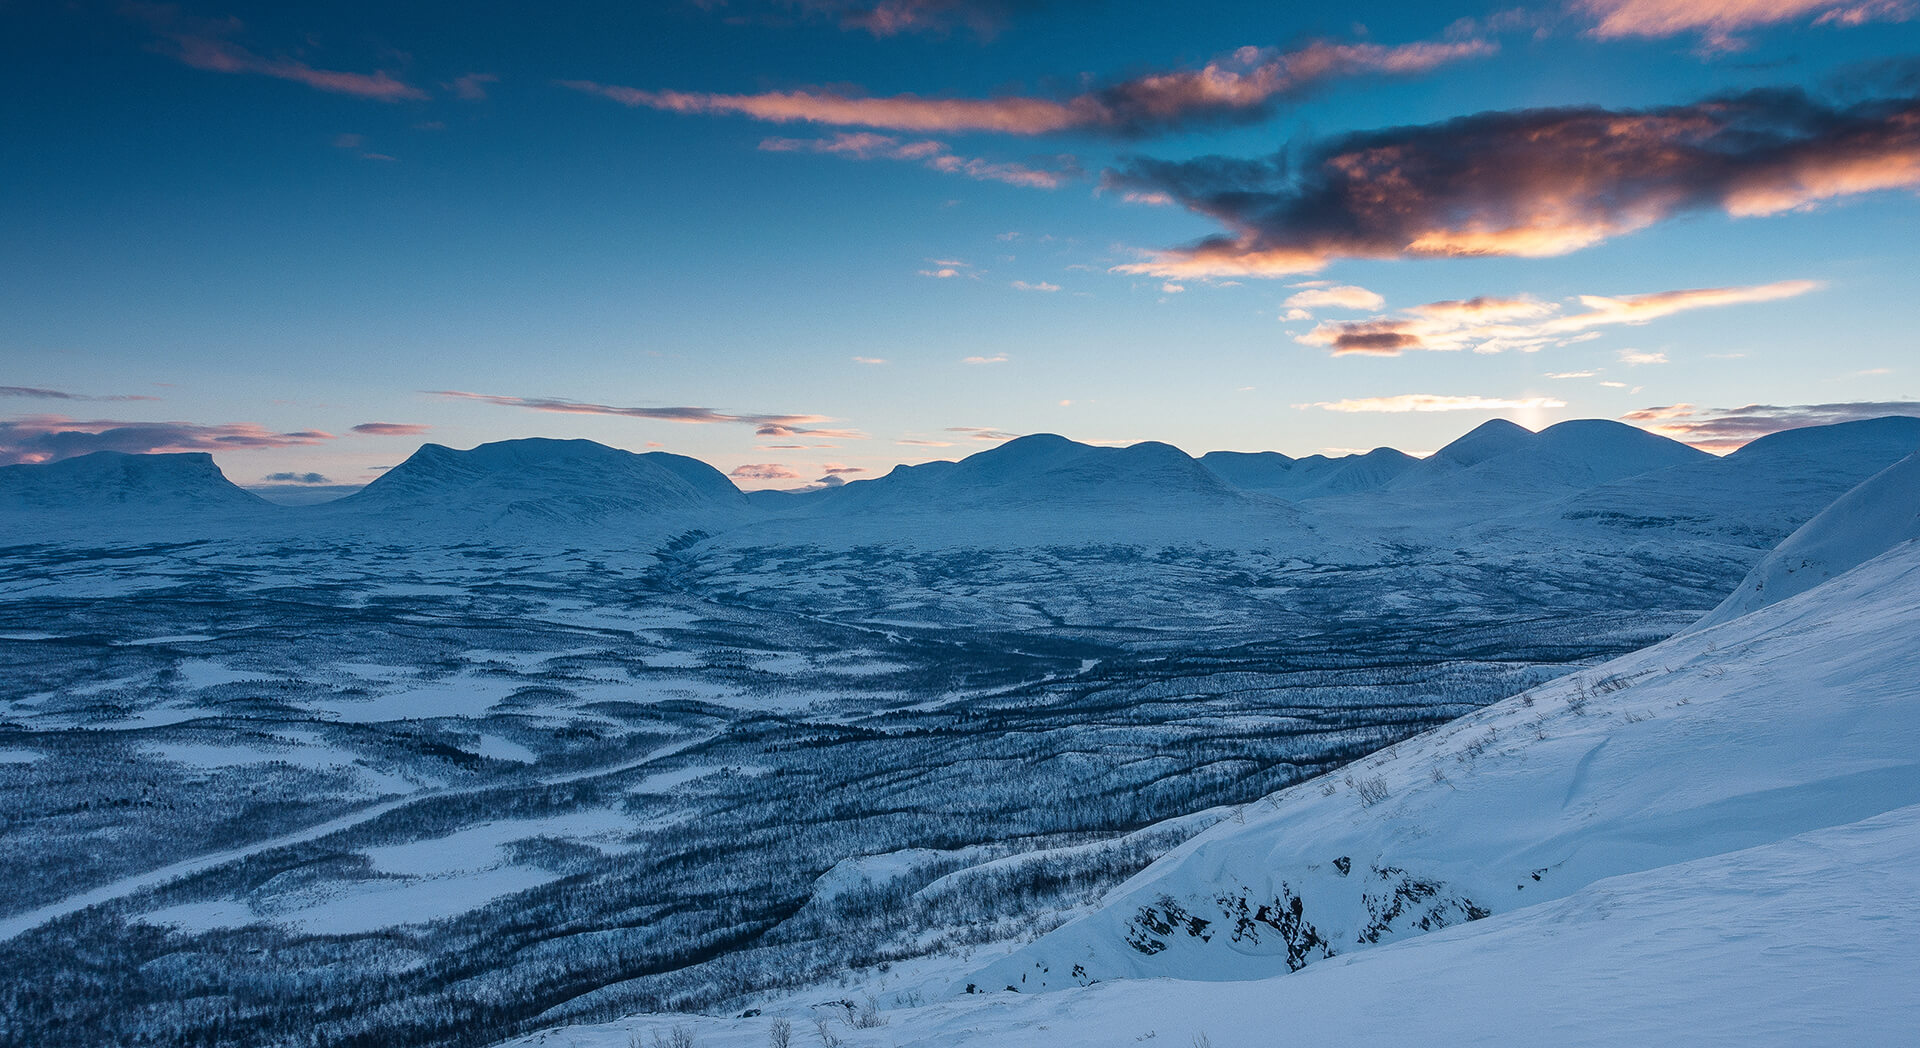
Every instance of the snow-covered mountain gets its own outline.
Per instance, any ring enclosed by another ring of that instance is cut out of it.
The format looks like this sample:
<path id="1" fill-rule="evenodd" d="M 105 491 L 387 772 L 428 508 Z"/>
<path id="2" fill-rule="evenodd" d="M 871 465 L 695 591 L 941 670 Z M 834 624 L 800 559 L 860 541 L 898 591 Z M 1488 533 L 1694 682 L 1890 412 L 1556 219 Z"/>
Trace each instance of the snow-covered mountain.
<path id="1" fill-rule="evenodd" d="M 850 483 L 821 495 L 821 511 L 836 513 L 922 513 L 930 511 L 1013 510 L 1048 513 L 1118 508 L 1141 512 L 1162 508 L 1193 509 L 1239 507 L 1247 502 L 1242 494 L 1198 461 L 1166 443 L 1146 442 L 1124 447 L 1092 446 L 1049 433 L 1022 437 L 959 461 L 899 467 L 881 478 Z"/>
<path id="2" fill-rule="evenodd" d="M 119 451 L 96 451 L 54 463 L 0 466 L 0 513 L 20 519 L 53 516 L 79 524 L 100 521 L 100 514 L 119 514 L 128 520 L 238 514 L 245 516 L 275 509 L 260 497 L 235 485 L 204 450 L 172 455 L 128 455 Z"/>
<path id="3" fill-rule="evenodd" d="M 1805 524 L 1755 566 L 1734 593 L 1695 626 L 1696 630 L 1718 625 L 1804 592 L 1881 554 L 1893 546 L 1920 537 L 1920 452 L 1916 452 L 1863 482 Z"/>
<path id="4" fill-rule="evenodd" d="M 380 528 L 400 523 L 441 529 L 451 534 L 482 534 L 536 538 L 596 533 L 607 539 L 651 537 L 676 531 L 732 526 L 756 513 L 743 494 L 721 473 L 699 460 L 660 452 L 637 454 L 588 441 L 531 438 L 489 443 L 464 452 L 431 443 L 354 495 L 313 509 L 312 518 L 377 533 Z"/>
<path id="5" fill-rule="evenodd" d="M 1387 942 L 1573 895 L 1606 878 L 1645 873 L 1881 816 L 1920 802 L 1920 651 L 1913 644 L 1920 606 L 1920 543 L 1912 542 L 1914 501 L 1911 459 L 1866 484 L 1795 540 L 1795 548 L 1878 556 L 1800 595 L 1518 695 L 1327 776 L 1276 794 L 1203 833 L 1116 890 L 1098 911 L 983 969 L 967 980 L 984 989 L 1048 990 L 1119 978 L 1249 979 L 1273 976 Z M 1764 899 L 1754 899 L 1754 922 L 1768 920 Z"/>
<path id="6" fill-rule="evenodd" d="M 1633 541 L 1673 542 L 1689 535 L 1756 549 L 1770 549 L 1849 489 L 1920 448 L 1920 418 L 1892 417 L 1783 431 L 1759 439 L 1726 456 L 1656 470 L 1607 482 L 1538 508 L 1542 518 L 1556 518 Z"/>
<path id="7" fill-rule="evenodd" d="M 1535 433 L 1503 420 L 1491 420 L 1444 447 L 1394 481 L 1398 488 L 1445 488 L 1454 491 L 1467 487 L 1504 493 L 1524 492 L 1551 488 L 1582 489 L 1616 479 L 1709 460 L 1711 456 L 1687 445 L 1619 422 L 1591 419 L 1562 422 Z"/>

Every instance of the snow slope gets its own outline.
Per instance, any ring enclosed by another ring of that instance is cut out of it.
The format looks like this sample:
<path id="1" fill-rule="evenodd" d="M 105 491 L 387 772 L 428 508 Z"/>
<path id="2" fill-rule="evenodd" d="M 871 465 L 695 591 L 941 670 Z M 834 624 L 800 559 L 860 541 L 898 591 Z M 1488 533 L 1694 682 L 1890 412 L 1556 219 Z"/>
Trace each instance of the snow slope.
<path id="1" fill-rule="evenodd" d="M 1754 567 L 1735 592 L 1694 627 L 1700 629 L 1724 623 L 1812 588 L 1880 554 L 1896 544 L 1920 537 L 1920 455 L 1919 451 L 1868 479 L 1809 521 Z"/>
<path id="2" fill-rule="evenodd" d="M 618 1048 L 684 1027 L 702 1048 L 762 1048 L 779 1018 L 793 1023 L 796 1043 L 815 1044 L 814 1019 L 829 1016 L 829 1031 L 844 1048 L 1108 1048 L 1129 1044 L 1255 1048 L 1297 1044 L 1328 1048 L 1428 1045 L 1497 1048 L 1638 1048 L 1676 1043 L 1698 1048 L 1801 1048 L 1806 1045 L 1892 1048 L 1913 1043 L 1911 973 L 1920 962 L 1920 938 L 1911 934 L 1920 909 L 1920 810 L 1912 806 L 1850 824 L 1814 831 L 1759 847 L 1600 881 L 1554 902 L 1323 962 L 1292 975 L 1231 983 L 1162 979 L 1106 982 L 1053 994 L 964 996 L 880 1012 L 884 1027 L 850 1030 L 813 996 L 767 1004 L 762 1018 L 640 1016 L 607 1025 L 545 1032 L 512 1044 Z"/>
<path id="3" fill-rule="evenodd" d="M 1920 651 L 1912 644 L 1920 605 L 1920 544 L 1907 543 L 1805 594 L 1522 694 L 1355 764 L 1340 774 L 1285 790 L 1201 835 L 1116 890 L 1101 909 L 969 977 L 982 988 L 1055 989 L 1097 979 L 1164 977 L 1241 979 L 1269 977 L 1399 938 L 1568 896 L 1598 881 L 1768 844 L 1920 803 Z"/>

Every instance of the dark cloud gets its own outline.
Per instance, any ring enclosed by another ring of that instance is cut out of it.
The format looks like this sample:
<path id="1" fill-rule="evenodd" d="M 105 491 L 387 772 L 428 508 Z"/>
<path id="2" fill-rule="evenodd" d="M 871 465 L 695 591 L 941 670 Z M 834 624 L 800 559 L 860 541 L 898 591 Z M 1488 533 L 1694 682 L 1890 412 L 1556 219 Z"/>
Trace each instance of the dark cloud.
<path id="1" fill-rule="evenodd" d="M 332 434 L 320 431 L 275 432 L 253 423 L 206 425 L 183 422 L 142 422 L 107 420 L 79 420 L 56 415 L 35 415 L 0 421 L 0 464 L 53 461 L 104 450 L 132 453 L 233 450 L 309 446 L 334 439 Z"/>
<path id="2" fill-rule="evenodd" d="M 352 432 L 365 435 L 386 436 L 411 436 L 423 434 L 431 428 L 427 425 L 380 422 L 370 422 L 352 426 Z"/>
<path id="3" fill-rule="evenodd" d="M 729 414 L 702 407 L 658 407 L 616 406 L 577 402 L 555 398 L 527 398 L 458 391 L 427 391 L 431 395 L 555 413 L 605 415 L 658 420 L 691 424 L 742 424 L 754 427 L 757 435 L 764 437 L 792 437 L 802 435 L 840 439 L 865 439 L 867 435 L 858 431 L 818 428 L 818 424 L 833 421 L 830 416 L 786 414 Z"/>
<path id="4" fill-rule="evenodd" d="M 1710 451 L 1728 452 L 1760 437 L 1786 430 L 1893 416 L 1920 416 L 1920 401 L 1889 401 L 1885 402 L 1854 402 L 1787 406 L 1755 404 L 1729 409 L 1704 408 L 1686 403 L 1641 409 L 1622 416 L 1622 420 Z"/>
<path id="5" fill-rule="evenodd" d="M 966 439 L 995 442 L 1002 442 L 1018 438 L 1021 434 L 1013 433 L 986 427 L 949 427 L 944 431 L 960 435 Z M 944 444 L 921 441 L 899 441 L 899 443 L 910 443 L 929 444 L 933 446 L 949 446 Z"/>
<path id="6" fill-rule="evenodd" d="M 1104 177 L 1108 189 L 1165 196 L 1226 226 L 1227 233 L 1117 269 L 1168 278 L 1299 273 L 1316 270 L 1338 257 L 1389 258 L 1502 255 L 1534 257 L 1564 254 L 1683 214 L 1713 210 L 1736 216 L 1771 215 L 1854 194 L 1920 185 L 1920 97 L 1892 97 L 1836 107 L 1796 90 L 1762 90 L 1658 109 L 1556 108 L 1483 113 L 1440 123 L 1350 134 L 1267 159 L 1205 157 L 1180 163 L 1141 159 Z"/>
<path id="7" fill-rule="evenodd" d="M 286 483 L 308 485 L 323 485 L 331 483 L 330 479 L 316 472 L 299 473 L 293 472 L 279 472 L 266 475 L 262 481 L 268 483 Z"/>
<path id="8" fill-rule="evenodd" d="M 68 401 L 123 402 L 132 401 L 158 401 L 158 397 L 139 395 L 119 395 L 93 396 L 46 388 L 14 386 L 0 386 L 0 396 L 33 399 L 50 399 Z"/>
<path id="9" fill-rule="evenodd" d="M 860 31 L 882 38 L 909 33 L 946 34 L 961 28 L 987 40 L 999 34 L 1015 17 L 1049 8 L 1098 8 L 1105 0 L 692 0 L 696 5 L 723 13 L 736 20 L 776 23 L 789 18 L 832 21 L 848 31 Z"/>

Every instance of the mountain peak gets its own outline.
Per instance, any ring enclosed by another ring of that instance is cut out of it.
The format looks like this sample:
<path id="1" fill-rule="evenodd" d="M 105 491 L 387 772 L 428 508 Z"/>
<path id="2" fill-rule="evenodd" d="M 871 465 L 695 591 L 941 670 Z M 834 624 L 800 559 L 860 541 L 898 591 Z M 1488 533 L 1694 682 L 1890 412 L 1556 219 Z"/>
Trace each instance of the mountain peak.
<path id="1" fill-rule="evenodd" d="M 1496 456 L 1508 453 L 1528 445 L 1537 434 L 1509 420 L 1496 418 L 1483 423 L 1463 436 L 1447 444 L 1433 455 L 1432 459 L 1462 467 L 1469 467 Z"/>

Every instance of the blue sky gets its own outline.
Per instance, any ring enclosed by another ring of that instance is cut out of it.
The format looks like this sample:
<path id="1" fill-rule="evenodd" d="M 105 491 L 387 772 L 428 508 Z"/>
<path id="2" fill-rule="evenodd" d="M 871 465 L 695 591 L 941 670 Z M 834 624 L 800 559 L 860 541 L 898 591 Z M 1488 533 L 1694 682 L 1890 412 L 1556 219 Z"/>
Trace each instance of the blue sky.
<path id="1" fill-rule="evenodd" d="M 1548 0 L 1528 6 L 1361 3 L 1309 12 L 1266 2 L 1177 5 L 1120 0 L 696 0 L 562 5 L 0 2 L 6 192 L 0 195 L 0 459 L 33 462 L 91 450 L 209 450 L 241 484 L 284 473 L 361 484 L 427 439 L 459 447 L 516 436 L 571 436 L 700 456 L 752 486 L 792 486 L 985 449 L 1012 434 L 1050 431 L 1089 441 L 1167 440 L 1189 450 L 1432 449 L 1485 419 L 1623 418 L 1722 450 L 1771 428 L 1896 411 L 1918 414 L 1912 276 L 1920 270 L 1920 25 L 1910 4 L 1880 0 Z"/>

